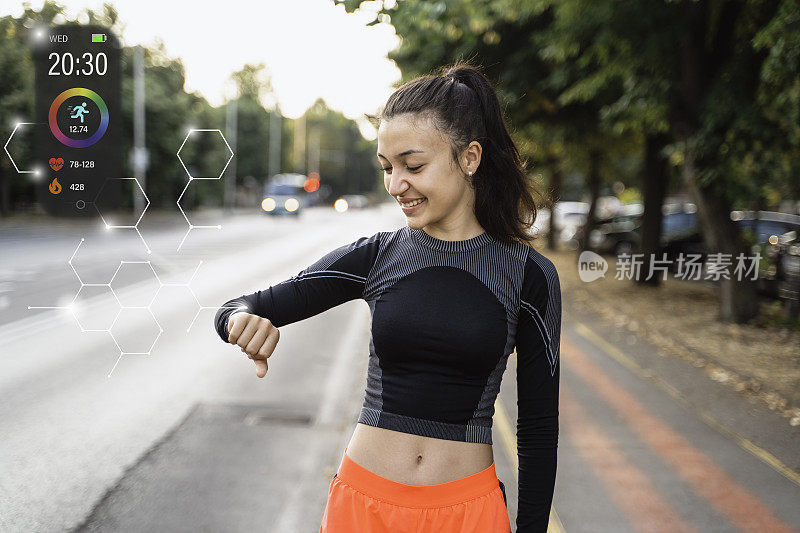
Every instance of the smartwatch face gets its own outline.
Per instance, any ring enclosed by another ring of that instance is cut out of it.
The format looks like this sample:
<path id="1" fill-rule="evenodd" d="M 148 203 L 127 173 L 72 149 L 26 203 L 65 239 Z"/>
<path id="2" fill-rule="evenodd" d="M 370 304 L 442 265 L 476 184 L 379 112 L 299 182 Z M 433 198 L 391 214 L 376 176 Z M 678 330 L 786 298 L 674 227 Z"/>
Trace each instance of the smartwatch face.
<path id="1" fill-rule="evenodd" d="M 112 211 L 119 206 L 122 179 L 122 161 L 120 95 L 120 43 L 108 28 L 97 26 L 61 25 L 39 32 L 33 42 L 33 52 L 35 67 L 35 138 L 34 164 L 38 171 L 37 196 L 44 209 L 53 215 L 98 216 L 95 207 L 103 212 Z"/>

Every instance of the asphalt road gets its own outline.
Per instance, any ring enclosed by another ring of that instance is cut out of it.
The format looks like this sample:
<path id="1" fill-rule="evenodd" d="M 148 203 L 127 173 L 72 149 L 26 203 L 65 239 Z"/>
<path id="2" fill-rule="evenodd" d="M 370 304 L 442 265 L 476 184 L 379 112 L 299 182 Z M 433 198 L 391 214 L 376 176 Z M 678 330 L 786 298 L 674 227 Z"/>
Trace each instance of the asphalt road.
<path id="1" fill-rule="evenodd" d="M 0 359 L 0 531 L 318 531 L 329 484 L 354 427 L 365 384 L 369 336 L 369 309 L 357 300 L 284 328 L 266 378 L 257 379 L 252 362 L 217 337 L 210 324 L 217 306 L 229 298 L 264 288 L 295 274 L 329 250 L 376 231 L 397 229 L 405 222 L 395 206 L 344 214 L 325 209 L 310 209 L 299 221 L 244 214 L 206 222 L 223 228 L 192 231 L 177 252 L 187 228 L 180 220 L 152 220 L 141 228 L 151 254 L 134 231 L 77 225 L 55 228 L 2 228 Z M 550 531 L 796 531 L 800 526 L 800 431 L 769 411 L 708 380 L 700 370 L 659 354 L 656 349 L 565 303 L 562 335 L 559 464 Z M 512 356 L 504 376 L 494 424 L 494 456 L 499 477 L 506 484 L 511 524 L 516 517 L 516 362 Z M 27 309 L 68 305 L 79 290 L 86 296 L 75 300 L 77 319 L 66 309 Z M 109 332 L 95 331 L 113 322 L 121 301 L 135 308 L 125 309 Z M 130 346 L 145 353 L 120 354 L 119 344 Z M 122 260 L 127 262 L 107 288 Z"/>

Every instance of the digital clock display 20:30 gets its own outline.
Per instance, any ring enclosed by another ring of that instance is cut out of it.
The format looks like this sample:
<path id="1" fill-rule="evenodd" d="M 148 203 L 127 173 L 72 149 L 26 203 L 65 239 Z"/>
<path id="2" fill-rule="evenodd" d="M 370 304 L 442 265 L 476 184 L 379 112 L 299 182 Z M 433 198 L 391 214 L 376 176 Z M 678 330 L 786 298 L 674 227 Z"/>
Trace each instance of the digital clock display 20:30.
<path id="1" fill-rule="evenodd" d="M 96 216 L 97 212 L 91 204 L 95 201 L 100 211 L 111 212 L 118 207 L 120 194 L 122 163 L 120 99 L 120 43 L 109 29 L 98 26 L 63 25 L 49 28 L 47 32 L 38 32 L 33 44 L 36 79 L 35 159 L 37 168 L 47 178 L 36 181 L 39 201 L 49 213 L 59 215 Z"/>
<path id="2" fill-rule="evenodd" d="M 90 52 L 86 52 L 79 56 L 76 56 L 70 52 L 58 53 L 60 52 L 51 52 L 48 56 L 48 61 L 52 62 L 48 72 L 48 76 L 68 75 L 81 75 L 86 76 L 97 75 L 101 76 L 106 75 L 108 67 L 108 60 L 107 55 L 103 52 L 94 53 Z"/>

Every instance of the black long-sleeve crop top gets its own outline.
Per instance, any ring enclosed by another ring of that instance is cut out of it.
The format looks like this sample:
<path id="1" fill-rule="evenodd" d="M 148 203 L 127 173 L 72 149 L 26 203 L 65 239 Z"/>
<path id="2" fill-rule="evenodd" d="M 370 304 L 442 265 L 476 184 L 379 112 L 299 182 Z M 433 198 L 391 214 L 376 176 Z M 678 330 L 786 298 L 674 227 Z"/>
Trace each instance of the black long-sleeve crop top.
<path id="1" fill-rule="evenodd" d="M 227 319 L 237 308 L 270 320 L 277 327 L 297 322 L 356 298 L 367 301 L 372 317 L 366 392 L 358 422 L 403 432 L 443 439 L 491 444 L 494 405 L 509 355 L 516 349 L 518 400 L 517 438 L 519 467 L 518 533 L 546 531 L 555 483 L 558 435 L 558 401 L 560 366 L 561 291 L 558 274 L 552 262 L 532 247 L 521 243 L 502 243 L 485 232 L 468 240 L 448 241 L 432 237 L 423 230 L 404 227 L 392 232 L 380 232 L 334 249 L 296 275 L 266 289 L 225 302 L 215 315 L 215 328 L 223 341 L 228 342 Z"/>

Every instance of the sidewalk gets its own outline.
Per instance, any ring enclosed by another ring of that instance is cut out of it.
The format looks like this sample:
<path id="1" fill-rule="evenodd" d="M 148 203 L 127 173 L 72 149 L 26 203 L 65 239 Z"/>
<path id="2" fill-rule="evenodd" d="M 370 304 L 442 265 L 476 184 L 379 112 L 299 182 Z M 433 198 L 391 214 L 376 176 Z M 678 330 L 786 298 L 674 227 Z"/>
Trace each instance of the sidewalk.
<path id="1" fill-rule="evenodd" d="M 580 281 L 577 269 L 577 253 L 547 250 L 537 245 L 543 254 L 552 260 L 559 272 L 563 297 L 572 306 L 591 313 L 619 330 L 627 331 L 656 346 L 663 354 L 684 359 L 696 367 L 703 368 L 709 378 L 757 401 L 779 414 L 792 426 L 800 425 L 800 331 L 772 325 L 759 326 L 723 323 L 717 319 L 718 308 L 716 288 L 669 277 L 657 288 L 636 286 L 631 280 L 614 280 L 615 259 L 608 256 L 609 266 L 606 277 L 587 283 Z"/>

